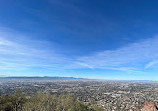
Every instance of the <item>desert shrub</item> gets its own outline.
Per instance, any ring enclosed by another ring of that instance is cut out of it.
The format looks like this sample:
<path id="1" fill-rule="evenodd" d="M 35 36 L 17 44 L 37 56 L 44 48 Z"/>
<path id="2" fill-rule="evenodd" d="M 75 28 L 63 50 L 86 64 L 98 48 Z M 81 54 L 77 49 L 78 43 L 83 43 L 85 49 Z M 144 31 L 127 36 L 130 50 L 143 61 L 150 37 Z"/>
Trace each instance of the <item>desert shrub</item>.
<path id="1" fill-rule="evenodd" d="M 17 94 L 9 95 L 4 95 L 0 97 L 0 111 L 102 111 L 97 107 L 91 108 L 78 101 L 69 94 L 64 94 L 59 96 L 48 94 L 39 93 L 29 96 L 27 96 L 21 93 L 15 93 Z"/>

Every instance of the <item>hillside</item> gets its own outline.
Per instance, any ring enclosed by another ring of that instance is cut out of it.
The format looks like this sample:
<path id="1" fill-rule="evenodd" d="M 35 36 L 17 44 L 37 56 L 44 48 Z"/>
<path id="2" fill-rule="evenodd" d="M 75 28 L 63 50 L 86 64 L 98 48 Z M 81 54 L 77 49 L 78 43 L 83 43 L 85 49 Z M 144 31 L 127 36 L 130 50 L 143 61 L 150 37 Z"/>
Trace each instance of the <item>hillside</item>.
<path id="1" fill-rule="evenodd" d="M 78 101 L 69 94 L 64 94 L 59 96 L 47 94 L 40 93 L 34 94 L 30 96 L 25 95 L 21 93 L 15 93 L 17 94 L 9 95 L 4 95 L 0 97 L 0 111 L 102 111 L 102 109 L 94 105 L 86 105 Z"/>

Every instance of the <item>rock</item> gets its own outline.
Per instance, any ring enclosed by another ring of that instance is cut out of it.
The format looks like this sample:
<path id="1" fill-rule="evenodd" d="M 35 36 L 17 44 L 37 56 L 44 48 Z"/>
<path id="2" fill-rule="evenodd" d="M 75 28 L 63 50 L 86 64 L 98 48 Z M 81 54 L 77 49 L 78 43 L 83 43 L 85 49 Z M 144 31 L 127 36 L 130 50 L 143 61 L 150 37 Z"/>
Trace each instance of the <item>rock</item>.
<path id="1" fill-rule="evenodd" d="M 153 102 L 145 102 L 144 106 L 141 111 L 158 111 L 158 104 L 157 104 Z"/>

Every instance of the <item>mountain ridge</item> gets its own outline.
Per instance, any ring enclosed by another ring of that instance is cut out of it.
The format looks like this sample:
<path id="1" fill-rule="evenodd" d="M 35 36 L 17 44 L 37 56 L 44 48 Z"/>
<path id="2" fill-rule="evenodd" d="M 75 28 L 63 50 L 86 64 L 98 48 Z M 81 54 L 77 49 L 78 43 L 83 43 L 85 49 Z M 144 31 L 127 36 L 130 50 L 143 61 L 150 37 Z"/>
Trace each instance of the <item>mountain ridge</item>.
<path id="1" fill-rule="evenodd" d="M 52 79 L 65 80 L 88 80 L 90 79 L 84 78 L 80 78 L 70 77 L 66 77 L 52 76 L 9 76 L 7 77 L 0 77 L 0 78 L 7 79 Z"/>

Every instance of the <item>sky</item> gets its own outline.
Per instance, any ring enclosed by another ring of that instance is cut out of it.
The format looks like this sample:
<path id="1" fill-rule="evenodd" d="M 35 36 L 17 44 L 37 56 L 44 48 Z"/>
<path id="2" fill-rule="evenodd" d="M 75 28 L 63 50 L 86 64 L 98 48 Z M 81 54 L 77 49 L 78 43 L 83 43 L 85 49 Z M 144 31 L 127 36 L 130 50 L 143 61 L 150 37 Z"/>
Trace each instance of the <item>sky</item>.
<path id="1" fill-rule="evenodd" d="M 13 76 L 51 76 L 74 77 L 78 77 L 94 79 L 127 80 L 158 80 L 158 5 L 158 0 L 81 0 L 0 0 L 0 77 Z"/>

